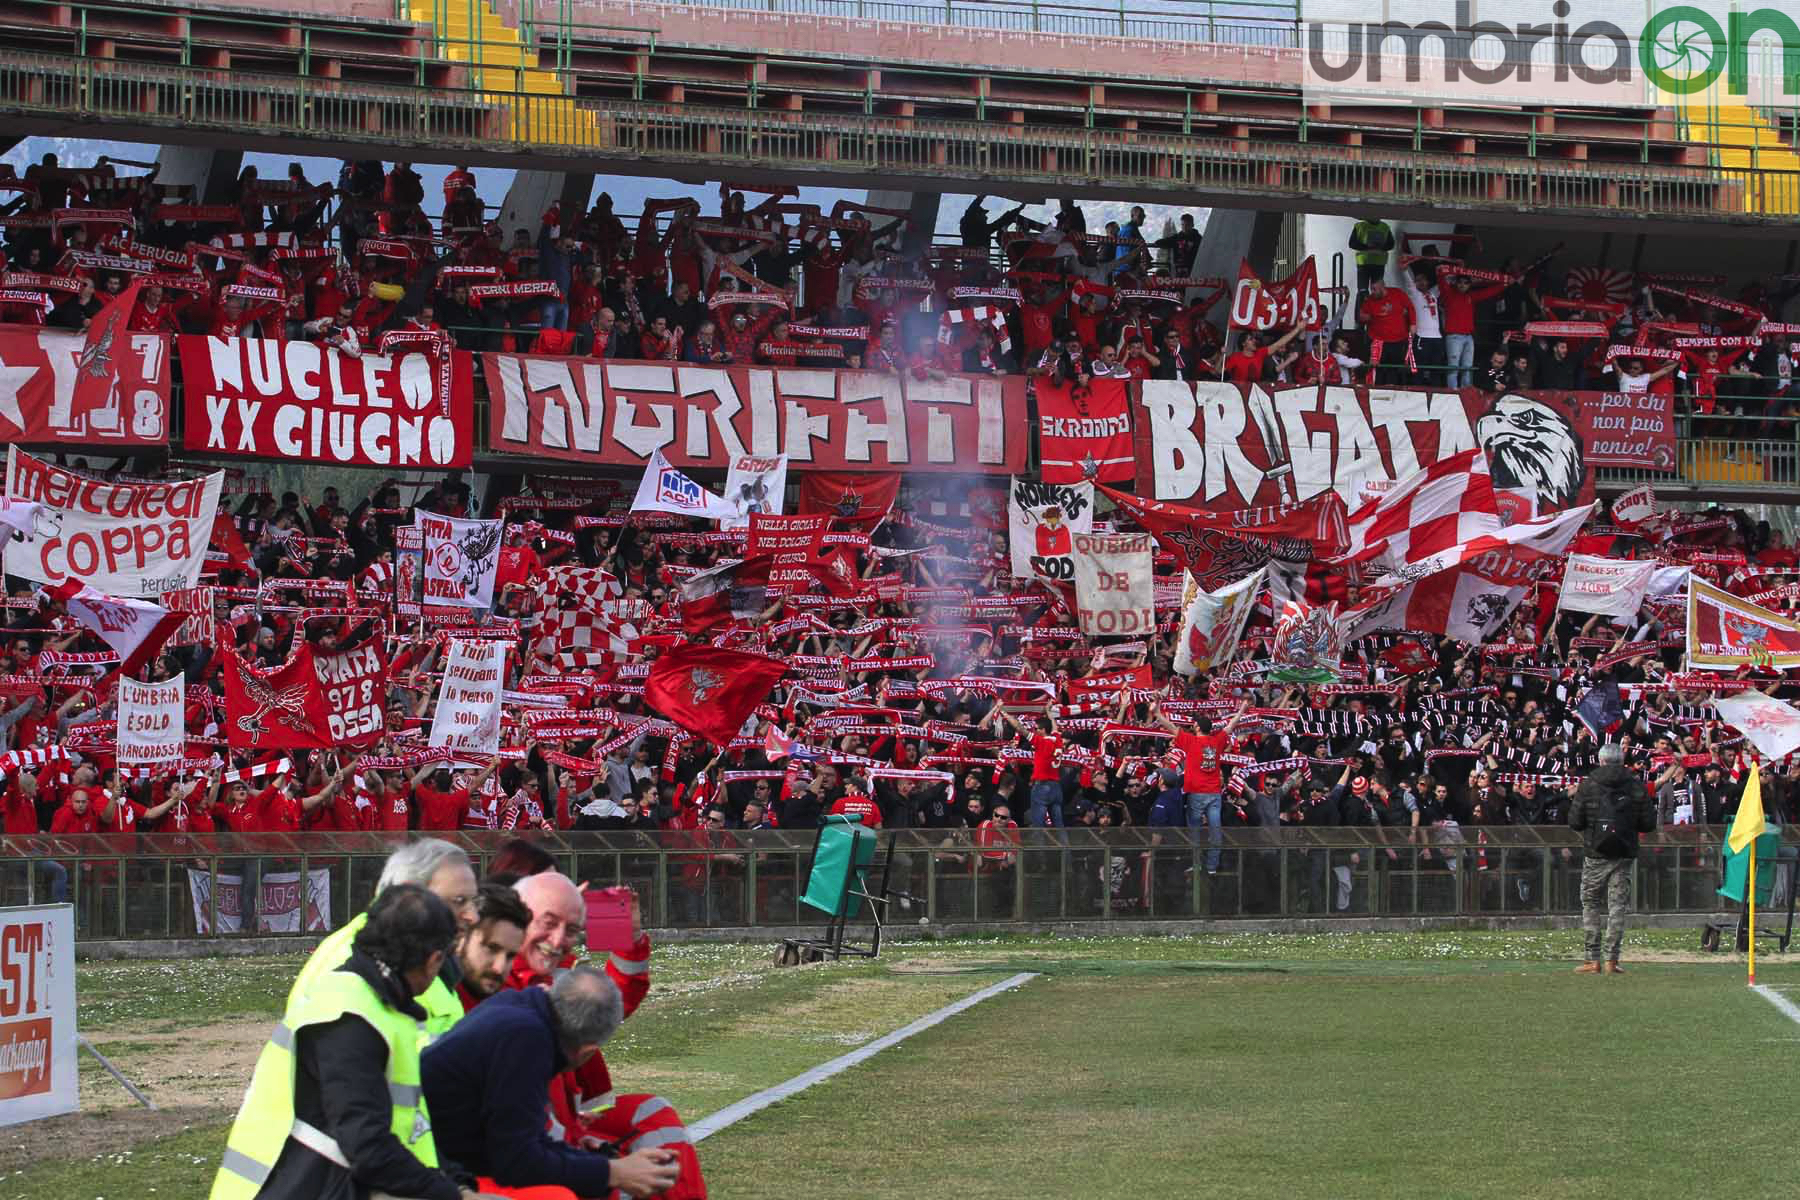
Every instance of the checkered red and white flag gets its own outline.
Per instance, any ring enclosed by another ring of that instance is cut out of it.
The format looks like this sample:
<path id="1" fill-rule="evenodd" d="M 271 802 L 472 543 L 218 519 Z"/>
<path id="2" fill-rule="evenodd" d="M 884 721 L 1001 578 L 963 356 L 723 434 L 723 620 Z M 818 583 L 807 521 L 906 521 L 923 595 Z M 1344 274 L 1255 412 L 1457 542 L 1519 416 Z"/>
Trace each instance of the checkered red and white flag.
<path id="1" fill-rule="evenodd" d="M 1592 504 L 1509 526 L 1404 564 L 1363 591 L 1364 603 L 1344 614 L 1342 628 L 1347 641 L 1384 628 L 1437 634 L 1472 642 L 1483 642 L 1500 629 L 1536 580 L 1558 574 L 1568 546 L 1593 511 Z"/>
<path id="2" fill-rule="evenodd" d="M 1501 527 L 1486 453 L 1478 447 L 1445 458 L 1399 482 L 1395 487 L 1347 516 L 1348 548 L 1332 562 L 1387 568 L 1418 561 L 1498 531 Z"/>

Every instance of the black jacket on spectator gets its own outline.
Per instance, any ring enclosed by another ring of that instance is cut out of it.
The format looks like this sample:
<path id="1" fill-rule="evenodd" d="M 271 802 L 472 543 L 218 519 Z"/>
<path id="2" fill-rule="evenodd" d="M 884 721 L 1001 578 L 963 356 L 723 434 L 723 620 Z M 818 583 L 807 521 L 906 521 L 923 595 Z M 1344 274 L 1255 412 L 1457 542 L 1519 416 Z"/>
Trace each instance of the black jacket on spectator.
<path id="1" fill-rule="evenodd" d="M 465 1168 L 504 1186 L 561 1185 L 582 1195 L 603 1196 L 609 1193 L 609 1158 L 552 1140 L 545 1125 L 549 1085 L 555 1076 L 572 1065 L 558 1041 L 556 1018 L 546 989 L 505 990 L 480 1004 L 423 1053 L 421 1067 L 422 1082 L 440 1150 L 453 1147 Z"/>
<path id="2" fill-rule="evenodd" d="M 388 1048 L 381 1034 L 359 1016 L 344 1016 L 335 1021 L 302 1029 L 295 1039 L 295 1116 L 334 1137 L 356 1170 L 357 1195 L 366 1195 L 371 1190 L 426 1200 L 460 1200 L 461 1191 L 444 1172 L 426 1167 L 392 1132 L 392 1105 L 386 1071 Z M 271 1197 L 329 1197 L 339 1195 L 345 1170 L 291 1138 L 285 1146 L 260 1194 Z M 342 968 L 362 978 L 393 1007 L 422 1022 L 426 1014 L 399 981 L 384 974 L 379 964 L 364 954 L 354 953 Z M 443 1140 L 440 1150 L 459 1143 Z"/>
<path id="3" fill-rule="evenodd" d="M 1635 833 L 1651 832 L 1657 827 L 1654 803 L 1643 783 L 1630 769 L 1621 765 L 1603 765 L 1596 768 L 1578 787 L 1569 810 L 1569 828 L 1582 833 L 1586 857 L 1606 858 L 1594 848 L 1599 837 L 1599 827 L 1614 804 L 1630 808 L 1635 817 Z M 1628 853 L 1612 857 L 1636 858 L 1638 849 L 1637 839 L 1633 836 Z"/>

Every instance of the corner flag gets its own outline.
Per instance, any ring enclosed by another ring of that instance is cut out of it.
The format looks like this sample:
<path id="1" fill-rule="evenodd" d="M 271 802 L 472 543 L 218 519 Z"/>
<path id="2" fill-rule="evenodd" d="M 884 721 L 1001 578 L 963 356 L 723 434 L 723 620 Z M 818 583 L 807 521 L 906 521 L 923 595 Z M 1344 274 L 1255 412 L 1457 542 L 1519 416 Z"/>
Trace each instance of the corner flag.
<path id="1" fill-rule="evenodd" d="M 1748 960 L 1748 984 L 1755 987 L 1755 965 L 1756 839 L 1767 829 L 1760 792 L 1760 766 L 1754 763 L 1728 834 L 1727 843 L 1732 853 L 1742 853 L 1749 847 L 1747 903 Z"/>
<path id="2" fill-rule="evenodd" d="M 1733 853 L 1740 853 L 1767 829 L 1760 792 L 1760 767 L 1753 764 L 1744 792 L 1728 834 L 1728 843 Z"/>

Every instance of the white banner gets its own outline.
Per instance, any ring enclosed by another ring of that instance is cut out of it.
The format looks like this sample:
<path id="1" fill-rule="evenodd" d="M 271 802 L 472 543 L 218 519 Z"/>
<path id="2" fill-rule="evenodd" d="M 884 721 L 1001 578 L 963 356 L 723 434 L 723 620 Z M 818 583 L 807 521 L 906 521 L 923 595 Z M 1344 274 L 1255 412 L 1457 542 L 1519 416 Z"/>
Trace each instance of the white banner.
<path id="1" fill-rule="evenodd" d="M 492 754 L 498 750 L 504 685 L 506 644 L 501 640 L 452 640 L 429 738 L 429 745 Z"/>
<path id="2" fill-rule="evenodd" d="M 656 449 L 648 462 L 630 511 L 651 511 L 675 513 L 680 515 L 724 521 L 732 520 L 738 515 L 735 508 L 669 464 L 661 450 Z"/>
<path id="3" fill-rule="evenodd" d="M 1129 535 L 1076 534 L 1072 536 L 1074 577 L 1081 633 L 1090 636 L 1145 636 L 1154 631 L 1154 588 L 1152 578 L 1152 538 L 1148 533 Z"/>
<path id="4" fill-rule="evenodd" d="M 1013 476 L 1009 490 L 1009 539 L 1012 574 L 1021 579 L 1039 578 L 1067 584 L 1074 581 L 1073 534 L 1091 532 L 1094 503 L 1094 485 L 1090 482 L 1071 485 L 1047 484 Z"/>
<path id="5" fill-rule="evenodd" d="M 185 760 L 185 679 L 179 675 L 168 680 L 156 683 L 144 683 L 126 678 L 119 679 L 117 703 L 116 763 L 122 770 L 147 767 L 178 766 Z"/>
<path id="6" fill-rule="evenodd" d="M 1174 672 L 1187 676 L 1212 669 L 1234 658 L 1243 633 L 1267 575 L 1266 567 L 1246 578 L 1210 593 L 1200 591 L 1187 606 L 1173 664 Z"/>
<path id="7" fill-rule="evenodd" d="M 64 904 L 0 909 L 0 1125 L 10 1125 L 75 1111 L 79 1108 L 77 1060 L 73 908 Z"/>
<path id="8" fill-rule="evenodd" d="M 1571 554 L 1568 558 L 1556 607 L 1561 610 L 1597 614 L 1627 621 L 1635 616 L 1658 569 L 1658 564 L 1653 561 L 1622 560 L 1582 554 Z"/>
<path id="9" fill-rule="evenodd" d="M 243 932 L 242 876 L 231 874 L 218 874 L 217 929 L 212 926 L 210 909 L 213 878 L 207 871 L 189 868 L 188 873 L 196 930 L 202 935 Z M 258 933 L 302 933 L 302 903 L 299 872 L 267 872 L 259 878 L 259 902 L 255 908 Z M 328 867 L 308 870 L 304 912 L 304 932 L 328 932 L 331 926 L 330 873 Z"/>
<path id="10" fill-rule="evenodd" d="M 75 576 L 110 597 L 156 598 L 166 591 L 195 586 L 202 568 L 223 482 L 223 472 L 180 482 L 141 484 L 105 482 L 52 465 L 11 446 L 8 452 L 5 495 L 41 505 L 34 515 L 35 532 L 6 545 L 3 570 L 35 583 L 53 585 Z"/>
<path id="11" fill-rule="evenodd" d="M 734 515 L 719 520 L 721 529 L 747 528 L 750 515 L 756 513 L 779 515 L 783 513 L 788 461 L 786 455 L 770 456 L 739 455 L 733 458 L 727 475 L 723 500 Z"/>
<path id="12" fill-rule="evenodd" d="M 1612 515 L 1619 525 L 1636 526 L 1656 515 L 1658 511 L 1657 501 L 1653 485 L 1646 484 L 1620 495 L 1612 504 Z"/>
<path id="13" fill-rule="evenodd" d="M 1800 710 L 1783 701 L 1756 691 L 1746 691 L 1733 696 L 1716 698 L 1713 703 L 1722 720 L 1739 731 L 1755 750 L 1768 760 L 1777 760 L 1800 749 Z"/>
<path id="14" fill-rule="evenodd" d="M 420 510 L 415 513 L 415 525 L 420 529 L 423 547 L 423 604 L 491 609 L 502 538 L 503 520 L 466 520 Z"/>

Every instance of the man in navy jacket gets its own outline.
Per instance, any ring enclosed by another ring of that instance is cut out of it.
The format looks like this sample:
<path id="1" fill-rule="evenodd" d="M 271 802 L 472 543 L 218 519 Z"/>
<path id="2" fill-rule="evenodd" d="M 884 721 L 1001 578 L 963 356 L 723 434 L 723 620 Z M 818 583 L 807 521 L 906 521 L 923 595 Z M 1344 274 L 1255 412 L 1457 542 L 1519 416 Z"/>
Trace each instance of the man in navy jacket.
<path id="1" fill-rule="evenodd" d="M 549 1083 L 558 1073 L 587 1061 L 612 1036 L 623 1018 L 619 991 L 602 971 L 579 966 L 558 978 L 553 987 L 505 991 L 481 1003 L 424 1052 L 421 1075 L 437 1140 L 456 1149 L 458 1164 L 503 1187 L 559 1185 L 581 1196 L 603 1196 L 615 1187 L 633 1198 L 655 1195 L 674 1185 L 678 1173 L 675 1152 L 664 1148 L 644 1149 L 618 1159 L 571 1147 L 550 1135 L 545 1126 Z"/>

